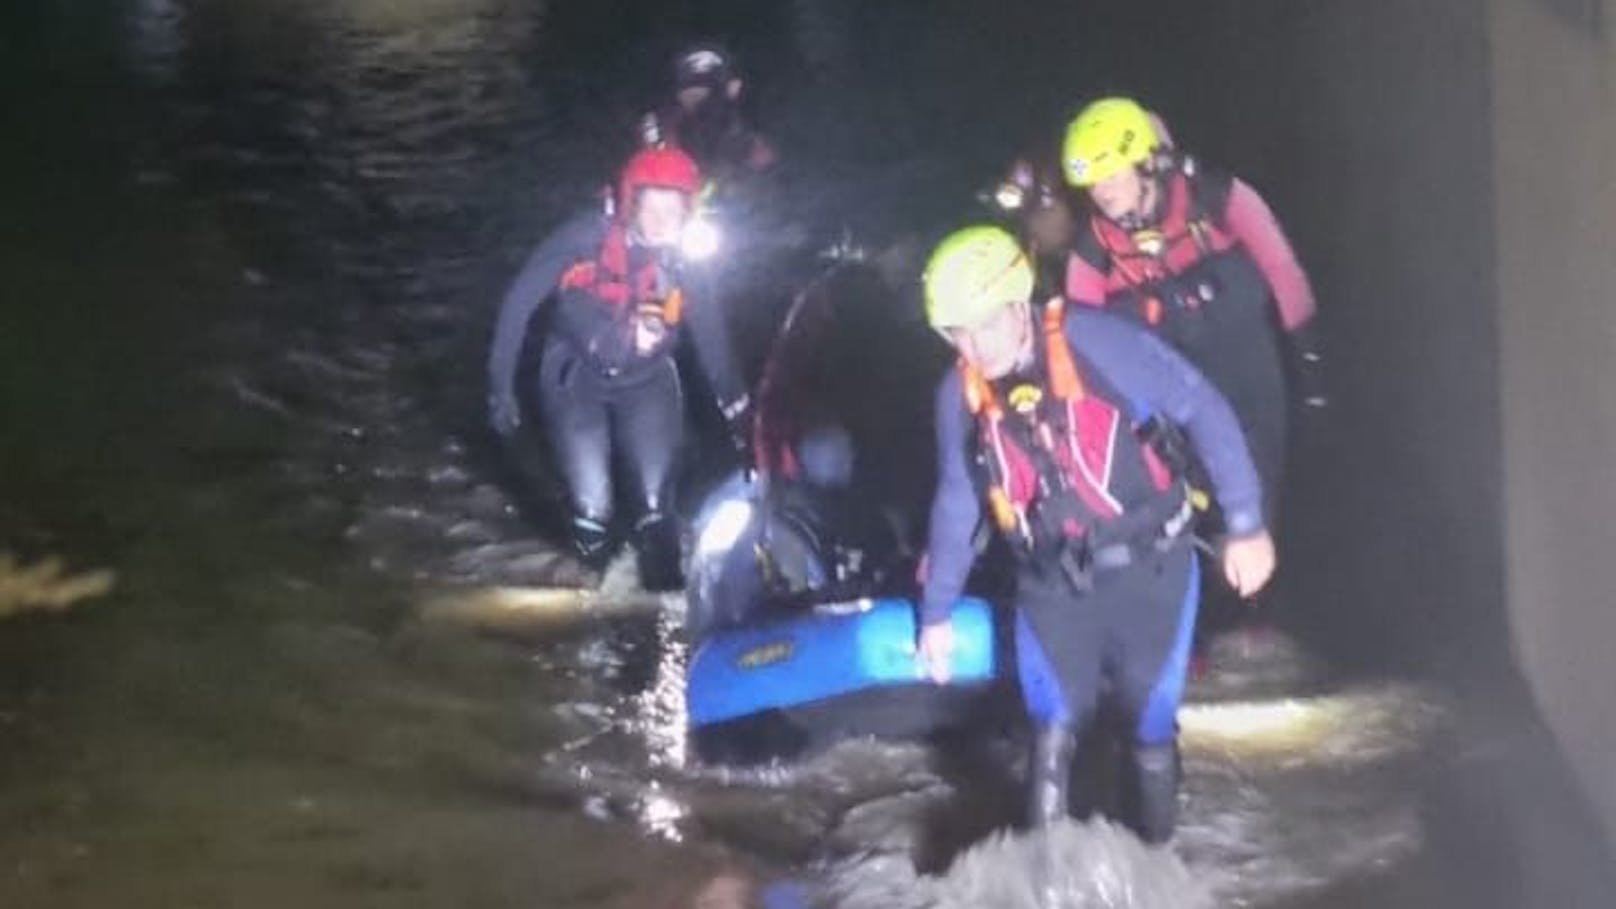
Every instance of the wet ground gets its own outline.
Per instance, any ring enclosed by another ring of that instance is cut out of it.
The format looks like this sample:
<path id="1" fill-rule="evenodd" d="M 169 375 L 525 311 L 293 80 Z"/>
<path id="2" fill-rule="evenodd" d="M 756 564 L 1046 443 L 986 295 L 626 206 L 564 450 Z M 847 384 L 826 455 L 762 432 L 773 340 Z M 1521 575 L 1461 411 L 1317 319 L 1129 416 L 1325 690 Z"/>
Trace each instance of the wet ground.
<path id="1" fill-rule="evenodd" d="M 806 163 L 789 174 L 802 231 L 830 208 L 886 231 L 899 185 L 958 190 L 978 151 L 936 152 L 917 123 L 959 113 L 890 75 L 917 64 L 946 83 L 957 32 L 916 30 L 913 10 L 855 17 L 844 4 L 782 4 L 755 18 L 696 5 L 609 4 L 618 16 L 513 0 L 109 1 L 66 9 L 35 3 L 7 13 L 6 156 L 0 349 L 0 550 L 118 572 L 114 593 L 59 615 L 12 618 L 0 632 L 0 906 L 684 906 L 742 880 L 797 876 L 831 906 L 1030 905 L 1051 880 L 1070 906 L 1351 905 L 1431 896 L 1427 778 L 1450 760 L 1453 718 L 1436 686 L 1332 672 L 1283 635 L 1226 640 L 1186 709 L 1187 815 L 1172 854 L 1148 852 L 1103 826 L 969 844 L 1005 819 L 1010 797 L 950 751 L 854 742 L 796 767 L 732 773 L 692 766 L 683 751 L 678 603 L 634 595 L 620 576 L 594 597 L 564 592 L 591 582 L 544 534 L 553 494 L 541 468 L 514 473 L 481 429 L 481 349 L 500 287 L 544 229 L 587 199 L 655 83 L 670 29 L 738 20 L 775 116 L 771 126 Z M 876 63 L 856 50 L 916 38 Z M 857 119 L 834 115 L 851 90 L 865 105 Z M 988 749 L 989 771 L 1017 758 Z"/>

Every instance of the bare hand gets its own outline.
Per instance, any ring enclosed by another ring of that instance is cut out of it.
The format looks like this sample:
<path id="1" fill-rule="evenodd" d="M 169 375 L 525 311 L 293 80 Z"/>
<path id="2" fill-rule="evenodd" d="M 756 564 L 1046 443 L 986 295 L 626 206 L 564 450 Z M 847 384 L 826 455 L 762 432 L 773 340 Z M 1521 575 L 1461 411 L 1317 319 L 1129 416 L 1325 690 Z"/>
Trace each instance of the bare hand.
<path id="1" fill-rule="evenodd" d="M 1226 543 L 1223 555 L 1223 566 L 1226 578 L 1231 586 L 1244 598 L 1252 597 L 1268 583 L 1276 567 L 1276 556 L 1274 543 L 1271 536 L 1266 530 L 1256 535 L 1232 540 Z"/>
<path id="2" fill-rule="evenodd" d="M 950 680 L 951 670 L 950 660 L 954 645 L 954 636 L 951 621 L 945 620 L 924 625 L 920 633 L 916 656 L 932 681 L 938 684 L 945 684 Z"/>

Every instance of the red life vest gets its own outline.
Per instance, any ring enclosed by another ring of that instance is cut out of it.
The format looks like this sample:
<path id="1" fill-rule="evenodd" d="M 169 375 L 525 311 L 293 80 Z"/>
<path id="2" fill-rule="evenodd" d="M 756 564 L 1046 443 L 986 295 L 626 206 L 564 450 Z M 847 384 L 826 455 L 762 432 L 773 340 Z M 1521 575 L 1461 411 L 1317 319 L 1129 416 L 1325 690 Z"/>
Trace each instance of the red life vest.
<path id="1" fill-rule="evenodd" d="M 1138 436 L 1135 424 L 1109 393 L 1096 393 L 1093 375 L 1086 384 L 1064 333 L 1064 304 L 1057 299 L 1043 312 L 1042 380 L 1011 383 L 1002 403 L 994 385 L 963 358 L 959 364 L 968 409 L 978 423 L 980 477 L 996 526 L 1033 548 L 1053 535 L 1068 540 L 1091 537 L 1111 526 L 1125 524 L 1128 516 L 1168 497 L 1181 503 L 1183 492 L 1160 455 Z"/>
<path id="2" fill-rule="evenodd" d="M 1110 266 L 1107 287 L 1108 305 L 1115 305 L 1120 296 L 1132 297 L 1128 304 L 1147 325 L 1157 327 L 1173 312 L 1195 311 L 1218 297 L 1222 283 L 1213 272 L 1218 260 L 1243 253 L 1239 241 L 1220 224 L 1221 200 L 1214 198 L 1221 186 L 1219 178 L 1200 173 L 1193 159 L 1185 159 L 1164 181 L 1165 209 L 1155 225 L 1131 231 L 1098 214 L 1090 218 L 1091 231 Z"/>
<path id="3" fill-rule="evenodd" d="M 608 228 L 600 250 L 594 259 L 584 259 L 575 263 L 563 273 L 558 286 L 562 291 L 575 290 L 585 292 L 617 310 L 632 304 L 640 315 L 658 318 L 670 329 L 682 320 L 683 296 L 681 290 L 670 282 L 662 269 L 653 261 L 648 261 L 630 273 L 630 259 L 627 229 L 621 221 L 614 220 Z"/>

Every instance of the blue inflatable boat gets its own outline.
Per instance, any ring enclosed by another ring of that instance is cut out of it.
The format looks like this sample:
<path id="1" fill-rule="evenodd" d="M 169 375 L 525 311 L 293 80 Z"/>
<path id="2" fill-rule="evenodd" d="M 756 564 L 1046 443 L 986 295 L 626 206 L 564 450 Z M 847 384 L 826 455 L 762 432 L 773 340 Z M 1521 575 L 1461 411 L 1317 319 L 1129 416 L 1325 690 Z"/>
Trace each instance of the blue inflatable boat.
<path id="1" fill-rule="evenodd" d="M 954 609 L 955 644 L 950 682 L 942 686 L 929 681 L 915 657 L 916 611 L 906 599 L 870 599 L 822 605 L 800 615 L 716 632 L 696 646 L 688 671 L 686 712 L 697 756 L 710 762 L 739 763 L 790 756 L 854 736 L 913 738 L 969 722 L 989 711 L 1000 673 L 1001 649 L 991 606 L 980 599 L 965 598 Z"/>
<path id="2" fill-rule="evenodd" d="M 699 645 L 689 669 L 687 710 L 691 724 L 701 726 L 734 720 L 766 710 L 798 708 L 877 687 L 906 686 L 936 687 L 925 677 L 915 657 L 916 623 L 914 605 L 906 600 L 886 599 L 822 606 L 802 616 L 722 633 Z M 982 600 L 967 598 L 956 606 L 953 616 L 956 643 L 952 658 L 952 685 L 968 686 L 991 682 L 997 673 L 992 609 Z"/>
<path id="3" fill-rule="evenodd" d="M 761 496 L 749 476 L 736 475 L 716 488 L 696 517 L 687 570 L 686 628 L 694 643 L 686 681 L 687 718 L 696 756 L 706 762 L 733 764 L 788 757 L 853 736 L 922 737 L 992 713 L 1008 648 L 988 602 L 964 597 L 953 610 L 954 638 L 950 683 L 938 686 L 927 677 L 916 656 L 917 610 L 909 597 L 868 595 L 905 586 L 893 580 L 912 576 L 912 568 L 894 572 L 850 570 L 842 539 L 815 514 L 810 504 L 786 495 Z"/>

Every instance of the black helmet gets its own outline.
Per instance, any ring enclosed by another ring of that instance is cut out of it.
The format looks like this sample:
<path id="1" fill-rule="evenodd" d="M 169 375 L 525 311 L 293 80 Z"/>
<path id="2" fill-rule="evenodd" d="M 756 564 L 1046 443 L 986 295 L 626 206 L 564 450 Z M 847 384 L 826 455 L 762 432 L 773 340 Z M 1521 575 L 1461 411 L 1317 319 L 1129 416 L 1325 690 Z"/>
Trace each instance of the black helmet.
<path id="1" fill-rule="evenodd" d="M 732 58 L 727 49 L 714 42 L 704 42 L 689 46 L 679 52 L 674 59 L 675 84 L 678 89 L 697 87 L 719 88 L 734 78 Z"/>

